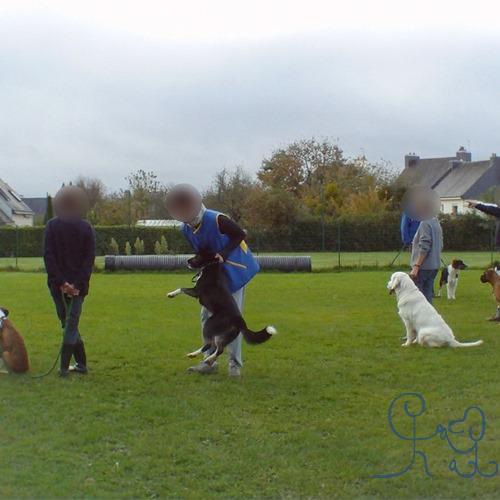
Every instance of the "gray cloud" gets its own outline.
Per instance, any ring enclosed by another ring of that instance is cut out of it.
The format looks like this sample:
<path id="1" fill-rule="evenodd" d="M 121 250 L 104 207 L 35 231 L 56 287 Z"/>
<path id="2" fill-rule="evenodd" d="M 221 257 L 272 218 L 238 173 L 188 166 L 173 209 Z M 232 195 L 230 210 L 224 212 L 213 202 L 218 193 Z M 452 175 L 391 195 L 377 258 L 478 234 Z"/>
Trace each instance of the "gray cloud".
<path id="1" fill-rule="evenodd" d="M 97 30 L 61 19 L 38 16 L 0 19 L 0 175 L 25 195 L 35 196 L 54 191 L 63 182 L 81 173 L 100 177 L 111 188 L 123 187 L 125 175 L 138 168 L 155 170 L 165 182 L 191 181 L 201 187 L 208 184 L 215 170 L 240 164 L 254 172 L 272 149 L 293 140 L 312 136 L 337 138 L 348 155 L 364 152 L 371 161 L 386 159 L 399 169 L 403 155 L 410 150 L 426 155 L 449 155 L 469 140 L 475 158 L 486 157 L 498 147 L 500 71 L 498 58 L 500 39 L 474 33 L 403 33 L 388 35 L 382 33 L 340 32 L 273 40 L 187 44 L 155 41 Z"/>

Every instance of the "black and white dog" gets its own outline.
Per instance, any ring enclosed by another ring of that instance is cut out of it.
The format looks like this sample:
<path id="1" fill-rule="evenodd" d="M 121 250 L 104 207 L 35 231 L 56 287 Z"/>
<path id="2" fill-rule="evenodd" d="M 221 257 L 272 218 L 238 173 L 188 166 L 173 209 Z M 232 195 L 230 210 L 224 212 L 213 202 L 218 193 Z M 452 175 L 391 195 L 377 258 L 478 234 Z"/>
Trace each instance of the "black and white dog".
<path id="1" fill-rule="evenodd" d="M 225 347 L 233 341 L 241 333 L 248 344 L 259 344 L 265 342 L 278 332 L 274 327 L 269 326 L 258 332 L 249 330 L 229 289 L 227 278 L 221 264 L 214 254 L 200 254 L 188 260 L 188 266 L 192 269 L 199 269 L 200 271 L 196 279 L 196 284 L 194 288 L 180 288 L 168 294 L 169 299 L 181 294 L 185 294 L 198 299 L 200 303 L 213 314 L 205 323 L 203 331 L 204 345 L 196 351 L 189 353 L 188 357 L 193 358 L 204 353 L 214 351 L 204 361 L 212 365 L 223 352 Z"/>
<path id="2" fill-rule="evenodd" d="M 456 291 L 458 283 L 459 271 L 467 268 L 467 266 L 462 260 L 454 259 L 451 264 L 443 268 L 440 279 L 438 297 L 441 297 L 441 292 L 442 288 L 446 283 L 447 296 L 448 300 L 456 300 Z"/>

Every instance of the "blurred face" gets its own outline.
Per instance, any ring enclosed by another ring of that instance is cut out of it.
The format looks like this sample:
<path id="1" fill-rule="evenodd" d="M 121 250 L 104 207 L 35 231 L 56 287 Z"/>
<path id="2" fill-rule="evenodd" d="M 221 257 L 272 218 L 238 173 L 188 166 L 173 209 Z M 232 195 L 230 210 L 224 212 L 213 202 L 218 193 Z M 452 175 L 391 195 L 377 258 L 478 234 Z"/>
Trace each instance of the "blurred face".
<path id="1" fill-rule="evenodd" d="M 403 211 L 411 218 L 419 221 L 431 219 L 437 215 L 439 211 L 439 198 L 436 192 L 430 189 L 424 188 L 411 188 L 405 194 L 403 200 Z"/>
<path id="2" fill-rule="evenodd" d="M 198 215 L 202 207 L 202 199 L 200 194 L 193 186 L 187 185 L 178 185 L 171 190 L 167 196 L 167 209 L 171 216 L 175 219 L 185 223 L 191 223 Z"/>
<path id="3" fill-rule="evenodd" d="M 85 192 L 80 188 L 73 186 L 69 186 L 67 187 L 63 187 L 56 195 L 54 199 L 54 207 L 55 213 L 59 218 L 66 219 L 76 219 L 85 217 L 88 210 L 88 200 Z"/>

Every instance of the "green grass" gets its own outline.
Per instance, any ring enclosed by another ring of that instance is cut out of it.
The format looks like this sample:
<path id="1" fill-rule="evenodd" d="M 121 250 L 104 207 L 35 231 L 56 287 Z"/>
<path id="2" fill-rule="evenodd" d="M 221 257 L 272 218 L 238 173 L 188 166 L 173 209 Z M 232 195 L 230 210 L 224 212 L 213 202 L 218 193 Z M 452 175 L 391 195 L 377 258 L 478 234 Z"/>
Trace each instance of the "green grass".
<path id="1" fill-rule="evenodd" d="M 408 251 L 404 251 L 396 258 L 398 251 L 392 252 L 342 252 L 340 255 L 340 268 L 387 268 L 394 260 L 394 267 L 403 267 L 409 264 L 409 255 Z M 443 260 L 448 263 L 455 258 L 462 258 L 471 268 L 480 269 L 487 267 L 494 259 L 500 259 L 499 253 L 483 252 L 443 252 Z M 339 265 L 339 255 L 334 252 L 301 252 L 297 253 L 281 252 L 280 255 L 311 255 L 313 263 L 313 270 L 327 270 L 338 269 Z M 30 258 L 19 258 L 17 264 L 19 270 L 26 271 L 38 271 L 43 270 L 43 259 L 38 257 Z M 13 269 L 16 265 L 16 258 L 0 258 L 0 269 Z M 101 256 L 96 258 L 96 265 L 98 269 L 104 268 L 104 257 Z M 276 253 L 264 253 L 261 255 L 276 255 Z"/>
<path id="2" fill-rule="evenodd" d="M 480 465 L 486 469 L 488 460 L 500 460 L 500 388 L 498 364 L 500 326 L 484 321 L 495 309 L 489 288 L 479 282 L 477 270 L 463 273 L 456 303 L 439 300 L 436 305 L 461 340 L 484 339 L 486 345 L 472 349 L 446 349 L 400 348 L 402 329 L 393 299 L 385 289 L 388 271 L 363 273 L 261 274 L 247 290 L 246 321 L 256 328 L 272 322 L 281 333 L 265 345 L 244 347 L 246 365 L 241 381 L 227 378 L 224 358 L 219 374 L 207 377 L 186 374 L 186 353 L 199 346 L 198 304 L 186 296 L 167 302 L 163 292 L 191 283 L 188 275 L 136 274 L 96 274 L 92 282 L 92 293 L 85 305 L 81 329 L 87 343 L 91 373 L 86 377 L 61 380 L 54 374 L 37 381 L 24 376 L 2 376 L 0 383 L 1 418 L 0 431 L 0 497 L 179 497 L 183 498 L 248 497 L 384 497 L 436 497 L 461 498 L 498 496 L 499 478 L 465 480 L 446 469 L 454 454 L 438 438 L 424 445 L 434 477 L 425 478 L 420 465 L 403 477 L 389 480 L 373 479 L 372 474 L 397 470 L 409 461 L 409 444 L 396 439 L 389 431 L 385 415 L 390 401 L 402 391 L 422 392 L 429 408 L 419 425 L 419 433 L 430 433 L 436 425 L 461 416 L 467 405 L 481 405 L 488 419 L 487 434 L 479 446 Z M 12 319 L 26 339 L 35 375 L 47 369 L 54 360 L 60 341 L 58 327 L 41 273 L 1 273 L 1 303 L 12 310 Z M 465 468 L 465 458 L 458 457 L 459 464 Z"/>

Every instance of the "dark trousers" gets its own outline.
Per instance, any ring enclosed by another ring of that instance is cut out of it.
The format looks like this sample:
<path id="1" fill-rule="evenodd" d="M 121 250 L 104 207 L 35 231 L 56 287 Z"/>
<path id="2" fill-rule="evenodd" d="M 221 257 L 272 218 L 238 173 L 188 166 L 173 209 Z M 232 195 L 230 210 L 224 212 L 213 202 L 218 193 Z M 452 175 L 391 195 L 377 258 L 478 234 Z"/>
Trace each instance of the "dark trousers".
<path id="1" fill-rule="evenodd" d="M 79 322 L 83 307 L 84 297 L 79 296 L 71 298 L 64 296 L 64 299 L 60 292 L 51 292 L 53 300 L 55 304 L 57 314 L 64 332 L 63 339 L 64 344 L 77 344 L 81 339 L 79 331 Z"/>
<path id="2" fill-rule="evenodd" d="M 438 273 L 438 269 L 432 270 L 426 270 L 420 269 L 417 277 L 415 283 L 418 288 L 423 294 L 426 298 L 428 302 L 432 304 L 434 281 Z"/>

